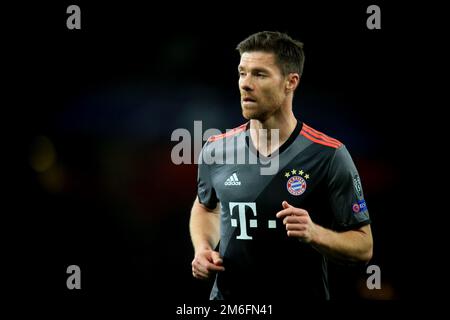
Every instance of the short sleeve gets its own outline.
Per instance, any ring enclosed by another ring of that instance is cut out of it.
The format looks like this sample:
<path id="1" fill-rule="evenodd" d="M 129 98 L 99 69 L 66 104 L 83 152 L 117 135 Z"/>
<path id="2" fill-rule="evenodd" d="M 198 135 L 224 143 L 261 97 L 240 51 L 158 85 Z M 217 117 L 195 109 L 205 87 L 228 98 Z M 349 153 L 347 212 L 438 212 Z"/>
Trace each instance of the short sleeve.
<path id="1" fill-rule="evenodd" d="M 197 188 L 197 192 L 198 198 L 200 203 L 211 209 L 216 208 L 218 200 L 216 194 L 215 190 L 212 184 L 210 164 L 205 163 L 203 155 L 208 145 L 208 142 L 202 149 L 199 156 L 198 167 Z"/>
<path id="2" fill-rule="evenodd" d="M 336 150 L 329 166 L 328 179 L 329 200 L 334 216 L 334 221 L 333 225 L 336 230 L 348 230 L 360 227 L 371 223 L 367 206 L 364 197 L 361 180 L 353 161 L 346 147 L 342 146 Z"/>

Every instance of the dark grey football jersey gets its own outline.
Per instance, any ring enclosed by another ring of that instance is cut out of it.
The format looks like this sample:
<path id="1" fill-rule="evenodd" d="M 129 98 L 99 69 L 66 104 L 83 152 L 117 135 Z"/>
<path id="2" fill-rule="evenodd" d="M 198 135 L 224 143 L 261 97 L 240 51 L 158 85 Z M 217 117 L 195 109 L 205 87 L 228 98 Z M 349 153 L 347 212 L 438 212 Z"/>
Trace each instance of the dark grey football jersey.
<path id="1" fill-rule="evenodd" d="M 204 146 L 200 155 L 198 175 L 198 197 L 201 204 L 214 209 L 220 201 L 221 209 L 221 237 L 219 250 L 224 262 L 225 271 L 217 273 L 214 285 L 210 299 L 237 299 L 241 298 L 263 300 L 277 297 L 289 288 L 297 288 L 294 292 L 297 297 L 329 299 L 326 259 L 309 245 L 288 237 L 282 220 L 275 217 L 276 213 L 282 209 L 282 201 L 286 200 L 293 206 L 307 210 L 313 222 L 330 229 L 341 231 L 357 228 L 370 223 L 369 216 L 359 176 L 349 153 L 342 143 L 298 121 L 296 129 L 270 161 L 278 160 L 278 168 L 274 174 L 263 175 L 261 169 L 269 165 L 261 161 L 269 159 L 258 155 L 249 136 L 249 125 L 245 124 L 225 134 L 211 137 Z M 216 161 L 225 153 L 234 161 Z M 237 161 L 238 157 L 245 154 L 245 161 Z M 257 161 L 251 161 L 251 156 L 256 157 Z"/>

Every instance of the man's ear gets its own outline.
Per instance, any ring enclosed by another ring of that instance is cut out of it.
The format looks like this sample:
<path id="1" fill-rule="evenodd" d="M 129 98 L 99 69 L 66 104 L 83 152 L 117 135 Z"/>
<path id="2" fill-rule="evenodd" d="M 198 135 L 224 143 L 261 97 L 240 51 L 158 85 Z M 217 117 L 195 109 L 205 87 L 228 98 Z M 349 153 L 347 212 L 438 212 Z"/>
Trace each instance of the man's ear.
<path id="1" fill-rule="evenodd" d="M 300 81 L 300 77 L 298 73 L 291 73 L 287 76 L 286 85 L 286 90 L 289 91 L 295 91 Z"/>

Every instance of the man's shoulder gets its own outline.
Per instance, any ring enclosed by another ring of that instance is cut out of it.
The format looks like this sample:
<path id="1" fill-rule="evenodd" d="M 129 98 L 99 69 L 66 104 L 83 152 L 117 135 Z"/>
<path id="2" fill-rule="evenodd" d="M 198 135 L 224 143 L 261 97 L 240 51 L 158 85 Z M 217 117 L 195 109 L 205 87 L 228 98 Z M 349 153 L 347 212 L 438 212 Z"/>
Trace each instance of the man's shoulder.
<path id="1" fill-rule="evenodd" d="M 215 135 L 212 136 L 208 138 L 207 143 L 211 143 L 217 141 L 219 141 L 226 138 L 230 138 L 235 136 L 238 135 L 238 134 L 246 131 L 247 125 L 249 123 L 244 123 L 239 126 L 232 129 L 226 130 L 226 132 L 221 134 Z"/>
<path id="2" fill-rule="evenodd" d="M 205 164 L 211 165 L 213 164 L 217 164 L 221 165 L 227 163 L 228 165 L 230 160 L 229 157 L 236 160 L 236 152 L 242 152 L 245 147 L 245 138 L 247 126 L 248 122 L 237 127 L 232 129 L 228 129 L 225 133 L 220 134 L 209 137 L 203 147 L 200 155 Z"/>
<path id="3" fill-rule="evenodd" d="M 328 135 L 309 126 L 305 123 L 303 123 L 302 128 L 300 132 L 300 135 L 317 145 L 322 146 L 326 148 L 339 149 L 343 147 L 344 145 L 342 142 Z"/>

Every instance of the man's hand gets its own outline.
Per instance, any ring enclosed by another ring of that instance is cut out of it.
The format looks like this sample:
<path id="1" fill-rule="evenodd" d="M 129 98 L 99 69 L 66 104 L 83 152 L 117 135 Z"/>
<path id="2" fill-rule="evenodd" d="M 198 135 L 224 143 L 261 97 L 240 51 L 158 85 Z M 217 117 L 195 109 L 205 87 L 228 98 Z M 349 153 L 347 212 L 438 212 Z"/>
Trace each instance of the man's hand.
<path id="1" fill-rule="evenodd" d="M 198 279 L 203 279 L 203 280 L 207 279 L 216 272 L 223 271 L 226 269 L 223 266 L 223 261 L 218 252 L 214 251 L 210 249 L 201 249 L 196 253 L 194 258 L 192 262 L 192 272 L 194 277 Z"/>
<path id="2" fill-rule="evenodd" d="M 317 236 L 318 228 L 316 224 L 314 224 L 306 210 L 294 207 L 290 205 L 287 201 L 283 201 L 282 204 L 283 210 L 279 211 L 276 215 L 277 218 L 284 218 L 283 223 L 286 227 L 288 237 L 297 237 L 300 241 L 308 243 L 312 242 Z"/>

